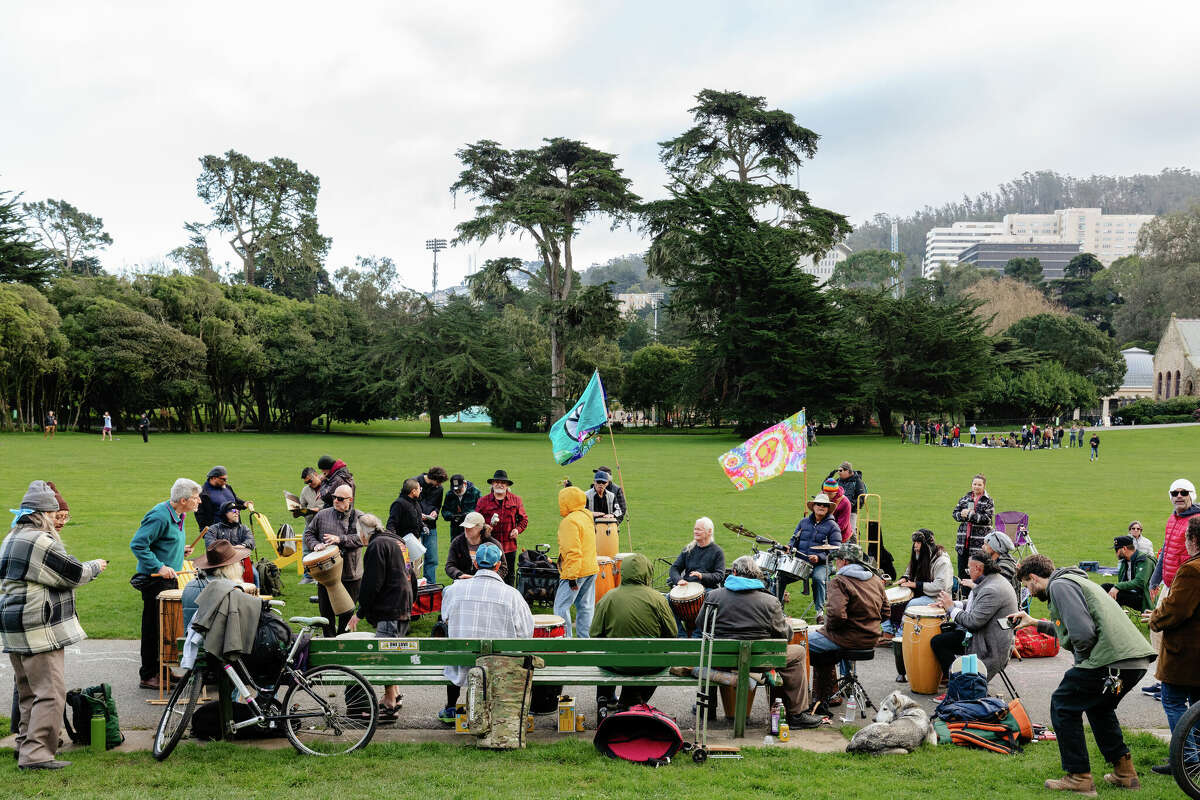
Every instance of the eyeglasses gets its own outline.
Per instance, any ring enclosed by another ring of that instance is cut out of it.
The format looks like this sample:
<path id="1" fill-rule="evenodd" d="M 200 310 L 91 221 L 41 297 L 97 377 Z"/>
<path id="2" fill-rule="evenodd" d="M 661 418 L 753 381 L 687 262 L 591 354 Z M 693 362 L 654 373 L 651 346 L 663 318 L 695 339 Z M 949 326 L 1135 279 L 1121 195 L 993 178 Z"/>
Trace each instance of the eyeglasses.
<path id="1" fill-rule="evenodd" d="M 1179 497 L 1188 495 L 1191 493 L 1185 489 L 1171 490 L 1169 494 L 1173 497 Z"/>

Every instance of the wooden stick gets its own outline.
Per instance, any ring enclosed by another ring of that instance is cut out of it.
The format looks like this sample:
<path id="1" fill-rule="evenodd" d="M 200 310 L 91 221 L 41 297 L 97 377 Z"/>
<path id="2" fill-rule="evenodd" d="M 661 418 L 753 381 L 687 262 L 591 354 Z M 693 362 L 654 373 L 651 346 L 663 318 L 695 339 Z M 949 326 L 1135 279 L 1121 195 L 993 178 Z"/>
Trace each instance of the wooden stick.
<path id="1" fill-rule="evenodd" d="M 208 529 L 208 526 L 205 526 L 200 532 L 193 542 L 188 546 L 194 550 L 195 545 L 203 538 Z"/>
<path id="2" fill-rule="evenodd" d="M 624 483 L 621 468 L 615 446 L 615 440 L 611 426 L 611 422 L 606 420 L 606 422 L 609 432 L 619 484 L 624 492 Z M 634 552 L 632 541 L 631 525 L 630 525 L 627 514 L 628 508 L 626 508 L 626 514 L 623 521 L 625 525 L 627 540 L 629 544 L 629 552 Z M 626 503 L 628 507 L 628 497 L 626 492 Z"/>

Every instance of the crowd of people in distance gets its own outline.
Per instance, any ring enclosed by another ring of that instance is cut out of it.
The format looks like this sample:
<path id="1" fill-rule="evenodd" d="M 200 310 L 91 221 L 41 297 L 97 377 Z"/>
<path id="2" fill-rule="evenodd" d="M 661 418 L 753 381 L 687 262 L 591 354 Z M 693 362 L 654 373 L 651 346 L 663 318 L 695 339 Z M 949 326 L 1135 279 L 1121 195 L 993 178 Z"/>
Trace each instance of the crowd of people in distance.
<path id="1" fill-rule="evenodd" d="M 1016 630 L 1030 626 L 1057 639 L 1075 659 L 1054 692 L 1049 710 L 1065 776 L 1045 782 L 1048 789 L 1095 792 L 1082 723 L 1086 713 L 1100 752 L 1114 769 L 1102 778 L 1115 787 L 1136 788 L 1139 783 L 1115 708 L 1155 663 L 1157 685 L 1146 690 L 1160 699 L 1168 725 L 1174 728 L 1188 707 L 1200 700 L 1200 678 L 1193 667 L 1200 655 L 1200 508 L 1193 483 L 1181 478 L 1169 486 L 1171 509 L 1158 552 L 1135 520 L 1112 543 L 1119 565 L 1114 582 L 1099 584 L 1077 566 L 1058 566 L 1043 553 L 1016 560 L 1014 540 L 995 527 L 996 505 L 979 473 L 949 513 L 957 528 L 952 551 L 927 527 L 912 532 L 906 567 L 892 587 L 857 540 L 855 514 L 868 490 L 861 473 L 843 461 L 809 501 L 785 551 L 811 568 L 806 578 L 822 628 L 809 630 L 807 646 L 788 644 L 785 665 L 767 677 L 768 693 L 782 703 L 788 724 L 801 728 L 817 727 L 840 704 L 836 666 L 856 652 L 892 643 L 908 610 L 925 606 L 940 608 L 946 621 L 929 645 L 945 680 L 958 656 L 976 654 L 990 680 L 1008 665 Z M 385 519 L 356 508 L 357 482 L 345 461 L 326 455 L 300 473 L 305 486 L 293 513 L 304 522 L 303 547 L 310 557 L 336 551 L 344 565 L 338 583 L 351 600 L 350 610 L 335 615 L 330 584 L 319 580 L 318 600 L 331 637 L 370 622 L 379 638 L 407 636 L 415 594 L 438 575 L 437 527 L 443 522 L 450 535 L 440 622 L 452 638 L 529 638 L 535 629 L 531 609 L 517 588 L 516 544 L 530 520 L 506 470 L 497 468 L 482 493 L 472 482 L 437 465 L 404 481 Z M 670 638 L 709 628 L 721 639 L 794 639 L 783 601 L 787 581 L 746 554 L 728 565 L 708 516 L 695 520 L 691 538 L 669 566 L 670 586 L 697 584 L 706 595 L 697 618 L 685 618 L 653 584 L 653 563 L 646 554 L 623 554 L 619 585 L 596 597 L 598 525 L 619 522 L 629 512 L 624 493 L 607 467 L 599 466 L 586 490 L 567 482 L 558 491 L 558 582 L 553 605 L 569 636 Z M 30 482 L 0 549 L 0 638 L 15 670 L 17 763 L 23 769 L 59 769 L 69 764 L 56 756 L 64 702 L 64 651 L 85 637 L 75 611 L 74 591 L 105 571 L 106 560 L 80 562 L 67 552 L 59 532 L 70 517 L 67 503 L 52 482 Z M 197 522 L 194 543 L 205 542 L 183 594 L 184 617 L 193 620 L 211 613 L 203 598 L 216 587 L 233 595 L 256 578 L 247 559 L 255 538 L 241 513 L 254 513 L 254 504 L 237 496 L 224 466 L 213 466 L 202 483 L 179 477 L 164 500 L 147 511 L 129 544 L 138 566 L 131 583 L 142 595 L 141 687 L 159 689 L 160 653 L 156 599 L 163 590 L 176 588 L 192 547 L 184 526 L 189 513 Z M 648 701 L 653 689 L 619 686 L 620 674 L 596 692 L 601 711 Z M 450 723 L 466 677 L 465 667 L 446 667 L 446 705 L 437 717 Z M 383 721 L 397 719 L 399 687 L 387 686 L 380 706 Z M 1030 596 L 1047 603 L 1047 620 L 1029 615 Z M 1149 643 L 1133 622 L 1142 619 L 1153 632 Z"/>
<path id="2" fill-rule="evenodd" d="M 920 444 L 951 447 L 973 446 L 992 448 L 1009 448 L 1026 450 L 1057 449 L 1068 448 L 1090 446 L 1092 462 L 1099 457 L 1099 433 L 1073 421 L 1068 428 L 1053 422 L 1042 425 L 1032 422 L 1023 425 L 1019 431 L 1011 430 L 1007 434 L 994 432 L 980 434 L 976 423 L 972 423 L 967 429 L 968 440 L 964 443 L 962 426 L 958 423 L 931 419 L 923 422 L 915 419 L 905 419 L 900 428 L 900 443 Z"/>

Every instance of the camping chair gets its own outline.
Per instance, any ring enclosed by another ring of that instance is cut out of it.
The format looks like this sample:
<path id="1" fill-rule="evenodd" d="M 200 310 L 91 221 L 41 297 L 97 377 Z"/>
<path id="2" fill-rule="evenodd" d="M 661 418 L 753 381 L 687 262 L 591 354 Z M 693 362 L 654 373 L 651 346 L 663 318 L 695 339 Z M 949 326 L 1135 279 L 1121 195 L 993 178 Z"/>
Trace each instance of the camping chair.
<path id="1" fill-rule="evenodd" d="M 1030 555 L 1039 553 L 1029 532 L 1029 515 L 1019 511 L 1006 511 L 995 514 L 995 529 L 1004 533 L 1014 542 L 1015 547 L 1012 556 L 1018 561 Z"/>
<path id="2" fill-rule="evenodd" d="M 303 574 L 303 563 L 302 536 L 284 537 L 278 537 L 265 515 L 256 510 L 251 512 L 251 525 L 257 523 L 265 535 L 272 554 L 274 563 L 282 571 L 287 565 L 295 563 L 298 576 Z"/>

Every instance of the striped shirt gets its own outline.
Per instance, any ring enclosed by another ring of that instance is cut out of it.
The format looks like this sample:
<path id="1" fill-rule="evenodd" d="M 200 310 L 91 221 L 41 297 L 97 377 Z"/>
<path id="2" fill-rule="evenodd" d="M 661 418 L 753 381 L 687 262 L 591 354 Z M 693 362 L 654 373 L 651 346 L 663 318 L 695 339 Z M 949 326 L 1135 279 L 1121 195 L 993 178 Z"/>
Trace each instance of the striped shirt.
<path id="1" fill-rule="evenodd" d="M 504 582 L 496 571 L 480 568 L 472 579 L 456 581 L 444 590 L 441 613 L 448 626 L 448 633 L 451 638 L 512 639 L 531 638 L 533 633 L 533 619 L 531 611 L 518 591 Z M 448 680 L 460 686 L 465 685 L 468 666 L 446 666 L 443 673 Z"/>

